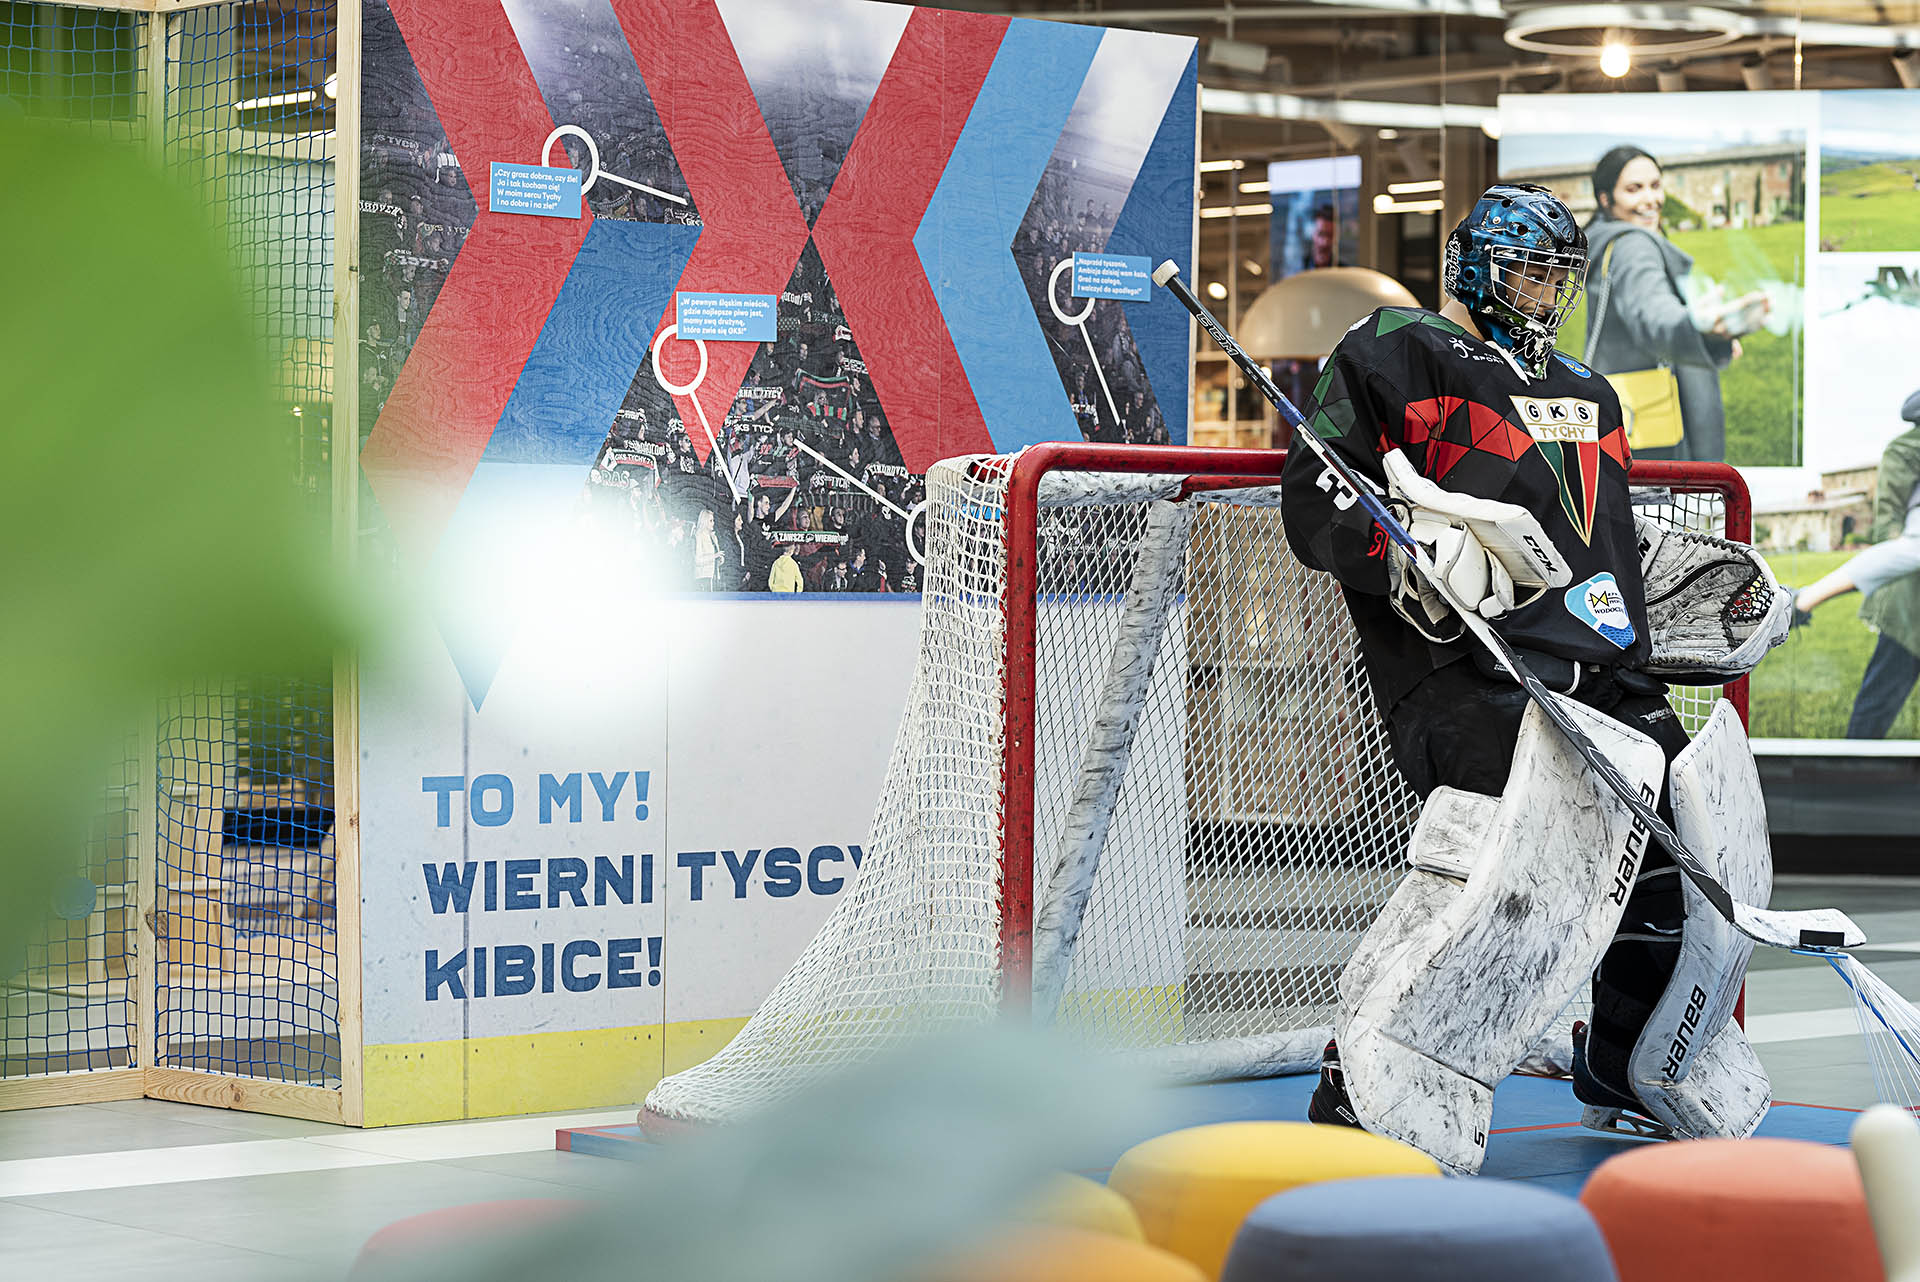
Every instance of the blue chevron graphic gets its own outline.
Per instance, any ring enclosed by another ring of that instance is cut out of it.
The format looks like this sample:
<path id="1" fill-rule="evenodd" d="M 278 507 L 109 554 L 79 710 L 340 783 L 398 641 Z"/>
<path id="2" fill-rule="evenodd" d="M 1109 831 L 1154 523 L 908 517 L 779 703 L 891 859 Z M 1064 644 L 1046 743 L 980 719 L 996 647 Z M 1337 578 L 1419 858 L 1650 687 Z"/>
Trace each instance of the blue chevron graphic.
<path id="1" fill-rule="evenodd" d="M 649 343 L 697 240 L 700 227 L 598 219 L 592 224 L 485 451 L 484 461 L 558 463 L 589 469 L 634 378 L 645 361 Z"/>
<path id="2" fill-rule="evenodd" d="M 1156 267 L 1170 257 L 1179 264 L 1184 278 L 1192 280 L 1191 235 L 1194 215 L 1194 148 L 1197 108 L 1197 49 L 1177 86 L 1105 249 L 1109 253 L 1148 256 Z M 1155 288 L 1147 302 L 1127 305 L 1125 317 L 1174 444 L 1184 443 L 1189 395 L 1190 316 L 1166 290 Z"/>
<path id="3" fill-rule="evenodd" d="M 1011 23 L 913 241 L 997 451 L 1011 451 L 1045 440 L 1079 440 L 1080 432 L 1065 397 L 1034 397 L 1033 389 L 1058 385 L 1058 376 L 1010 248 L 1104 34 L 1098 29 L 1015 18 Z"/>
<path id="4" fill-rule="evenodd" d="M 448 647 L 476 710 L 482 705 L 518 620 L 503 616 L 500 580 L 522 562 L 526 545 L 564 522 L 583 487 L 698 238 L 699 227 L 598 219 L 592 224 L 469 485 L 434 556 L 430 581 L 439 586 L 435 606 Z"/>

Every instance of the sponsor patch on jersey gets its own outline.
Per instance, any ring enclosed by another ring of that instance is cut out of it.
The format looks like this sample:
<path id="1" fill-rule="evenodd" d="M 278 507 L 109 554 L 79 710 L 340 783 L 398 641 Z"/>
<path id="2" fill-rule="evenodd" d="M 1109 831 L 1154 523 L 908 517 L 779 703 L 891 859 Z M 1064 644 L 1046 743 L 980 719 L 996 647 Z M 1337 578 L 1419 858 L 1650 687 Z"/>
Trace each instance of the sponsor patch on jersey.
<path id="1" fill-rule="evenodd" d="M 1556 352 L 1555 356 L 1566 367 L 1583 378 L 1592 376 L 1591 371 L 1578 361 L 1563 353 Z"/>
<path id="2" fill-rule="evenodd" d="M 1598 442 L 1600 418 L 1598 403 L 1575 397 L 1544 398 L 1513 395 L 1509 398 L 1515 407 L 1520 422 L 1537 442 L 1580 443 L 1593 444 Z"/>
<path id="3" fill-rule="evenodd" d="M 1565 599 L 1568 611 L 1615 646 L 1624 650 L 1633 644 L 1637 636 L 1626 607 L 1625 598 L 1612 573 L 1603 572 L 1567 589 Z"/>

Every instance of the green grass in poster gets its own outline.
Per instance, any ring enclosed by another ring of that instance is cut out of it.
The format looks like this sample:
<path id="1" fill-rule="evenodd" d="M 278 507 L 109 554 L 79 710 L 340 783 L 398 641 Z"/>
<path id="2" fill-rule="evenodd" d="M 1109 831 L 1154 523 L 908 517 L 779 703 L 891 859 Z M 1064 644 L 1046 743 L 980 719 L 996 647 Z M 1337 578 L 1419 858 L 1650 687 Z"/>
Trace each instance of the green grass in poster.
<path id="1" fill-rule="evenodd" d="M 1795 377 L 1801 338 L 1797 329 L 1783 336 L 1762 330 L 1741 339 L 1743 354 L 1721 374 L 1721 389 L 1726 418 L 1727 460 L 1742 467 L 1795 464 L 1795 426 L 1799 416 L 1799 381 Z M 1694 258 L 1694 271 L 1719 283 L 1731 299 L 1773 281 L 1801 284 L 1805 226 L 1797 221 L 1749 229 L 1726 228 L 1673 233 L 1673 243 Z M 1584 305 L 1560 333 L 1558 347 L 1578 358 L 1584 350 L 1587 317 Z"/>
<path id="2" fill-rule="evenodd" d="M 1845 252 L 1878 251 L 1903 251 L 1920 249 L 1920 157 L 1846 168 L 1822 175 L 1820 202 L 1820 229 L 1822 250 Z"/>
<path id="3" fill-rule="evenodd" d="M 1750 734 L 1756 737 L 1807 738 L 1841 738 L 1876 636 L 1858 616 L 1861 598 L 1850 594 L 1816 608 L 1811 626 L 1795 630 L 1786 643 L 1770 653 L 1753 673 L 1750 690 Z M 1853 556 L 1858 549 L 1826 553 L 1787 552 L 1770 554 L 1767 558 L 1780 582 L 1796 586 L 1812 582 Z M 1920 739 L 1920 696 L 1910 697 L 1890 732 L 1889 738 Z"/>

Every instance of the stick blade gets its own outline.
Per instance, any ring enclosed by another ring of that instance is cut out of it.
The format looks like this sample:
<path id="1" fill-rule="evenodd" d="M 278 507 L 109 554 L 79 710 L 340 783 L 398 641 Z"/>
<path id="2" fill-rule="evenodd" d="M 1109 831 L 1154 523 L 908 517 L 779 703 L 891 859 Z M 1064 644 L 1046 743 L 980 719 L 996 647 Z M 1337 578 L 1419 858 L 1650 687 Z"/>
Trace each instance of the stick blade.
<path id="1" fill-rule="evenodd" d="M 1821 909 L 1800 911 L 1773 911 L 1735 902 L 1735 927 L 1758 943 L 1779 948 L 1844 948 L 1857 946 L 1865 942 L 1865 934 L 1846 914 L 1836 909 Z"/>

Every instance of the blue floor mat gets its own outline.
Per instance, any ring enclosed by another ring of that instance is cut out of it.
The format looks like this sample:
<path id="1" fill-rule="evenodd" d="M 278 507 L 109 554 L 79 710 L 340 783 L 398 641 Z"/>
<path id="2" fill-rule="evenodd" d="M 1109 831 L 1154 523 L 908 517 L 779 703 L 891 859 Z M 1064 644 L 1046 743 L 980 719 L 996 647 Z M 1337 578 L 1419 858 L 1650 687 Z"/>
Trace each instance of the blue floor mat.
<path id="1" fill-rule="evenodd" d="M 1518 1076 L 1508 1078 L 1496 1089 L 1493 1125 L 1482 1175 L 1531 1182 L 1556 1191 L 1577 1194 L 1595 1168 L 1607 1158 L 1650 1141 L 1589 1131 L 1578 1125 L 1582 1109 L 1566 1081 Z M 1102 1180 L 1120 1155 L 1135 1144 L 1171 1130 L 1219 1122 L 1254 1120 L 1303 1121 L 1316 1076 L 1295 1076 L 1169 1088 L 1166 1111 L 1117 1143 L 1102 1164 L 1082 1168 L 1082 1173 Z M 1760 1127 L 1758 1135 L 1844 1145 L 1856 1114 L 1853 1110 L 1777 1101 Z M 556 1147 L 572 1152 L 633 1160 L 643 1156 L 646 1146 L 637 1124 L 559 1131 Z"/>

